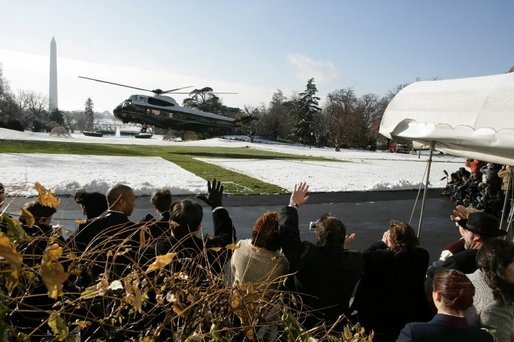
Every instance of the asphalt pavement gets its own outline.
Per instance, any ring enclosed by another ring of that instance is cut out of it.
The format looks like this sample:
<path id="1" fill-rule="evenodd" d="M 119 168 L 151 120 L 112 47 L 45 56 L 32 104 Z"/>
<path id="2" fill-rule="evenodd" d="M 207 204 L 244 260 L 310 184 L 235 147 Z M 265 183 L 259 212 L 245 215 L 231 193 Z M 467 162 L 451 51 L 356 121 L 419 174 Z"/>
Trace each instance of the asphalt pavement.
<path id="1" fill-rule="evenodd" d="M 314 221 L 325 213 L 330 213 L 341 219 L 345 223 L 348 233 L 356 233 L 357 237 L 352 243 L 350 248 L 362 251 L 373 242 L 380 240 L 391 219 L 395 219 L 409 222 L 417 232 L 420 214 L 421 194 L 416 202 L 418 191 L 382 191 L 374 192 L 311 193 L 307 204 L 302 205 L 299 209 L 301 239 L 315 241 L 315 232 L 309 230 L 309 222 Z M 437 258 L 443 246 L 459 237 L 458 232 L 448 218 L 454 206 L 451 201 L 440 196 L 441 189 L 429 190 L 425 204 L 422 225 L 420 232 L 420 245 L 428 250 L 432 259 Z M 256 219 L 264 212 L 270 210 L 278 210 L 289 203 L 289 195 L 241 196 L 235 196 L 225 195 L 224 200 L 224 205 L 230 213 L 237 231 L 238 238 L 249 238 L 251 234 L 251 229 Z M 68 231 L 73 231 L 77 225 L 75 219 L 83 218 L 80 207 L 69 197 L 63 197 L 59 208 L 54 217 L 54 224 L 60 224 Z M 149 213 L 156 215 L 151 206 L 149 197 L 138 197 L 136 201 L 136 208 L 131 217 L 131 221 L 137 221 Z M 21 204 L 34 199 L 26 198 L 8 198 L 8 212 L 16 215 L 20 210 Z M 208 234 L 213 232 L 210 208 L 204 205 L 203 231 Z M 173 199 L 182 199 L 177 197 Z"/>

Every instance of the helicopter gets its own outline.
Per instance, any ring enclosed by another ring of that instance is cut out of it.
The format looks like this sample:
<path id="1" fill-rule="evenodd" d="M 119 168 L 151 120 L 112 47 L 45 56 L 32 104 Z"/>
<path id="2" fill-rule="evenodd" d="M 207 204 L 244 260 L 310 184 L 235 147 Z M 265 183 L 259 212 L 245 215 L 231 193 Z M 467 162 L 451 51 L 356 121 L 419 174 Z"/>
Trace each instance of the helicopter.
<path id="1" fill-rule="evenodd" d="M 155 89 L 151 90 L 82 76 L 78 76 L 79 78 L 153 93 L 155 96 L 141 95 L 132 95 L 115 108 L 113 112 L 115 117 L 119 119 L 124 123 L 137 123 L 142 125 L 139 137 L 149 137 L 148 126 L 153 126 L 166 129 L 183 130 L 188 130 L 202 133 L 208 127 L 233 128 L 241 127 L 255 118 L 251 116 L 247 116 L 237 119 L 222 115 L 203 111 L 193 108 L 181 106 L 171 97 L 164 95 L 169 93 L 180 94 L 191 94 L 191 92 L 184 92 L 179 90 L 193 87 L 189 86 L 167 90 Z M 224 92 L 222 93 L 216 92 L 216 94 L 236 94 Z"/>

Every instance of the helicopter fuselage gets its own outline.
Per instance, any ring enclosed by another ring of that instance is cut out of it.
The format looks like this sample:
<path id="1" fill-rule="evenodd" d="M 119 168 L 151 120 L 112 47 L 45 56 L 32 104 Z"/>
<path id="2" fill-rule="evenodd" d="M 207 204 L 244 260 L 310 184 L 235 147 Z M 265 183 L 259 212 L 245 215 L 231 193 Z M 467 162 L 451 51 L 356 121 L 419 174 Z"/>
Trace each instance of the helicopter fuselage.
<path id="1" fill-rule="evenodd" d="M 181 130 L 194 130 L 198 131 L 203 130 L 207 127 L 219 127 L 234 128 L 242 125 L 241 121 L 228 117 L 191 108 L 180 106 L 172 97 L 160 95 L 155 96 L 137 95 L 132 95 L 114 109 L 114 115 L 125 123 L 131 122 L 146 125 L 152 125 L 157 127 Z"/>

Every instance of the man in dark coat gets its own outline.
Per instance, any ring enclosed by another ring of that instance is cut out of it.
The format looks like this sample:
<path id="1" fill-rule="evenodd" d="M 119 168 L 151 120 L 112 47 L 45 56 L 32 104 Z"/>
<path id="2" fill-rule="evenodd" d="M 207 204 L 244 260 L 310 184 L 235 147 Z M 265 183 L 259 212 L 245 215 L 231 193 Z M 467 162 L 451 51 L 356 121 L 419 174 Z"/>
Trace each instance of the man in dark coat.
<path id="1" fill-rule="evenodd" d="M 476 257 L 478 251 L 486 240 L 493 239 L 506 234 L 506 231 L 500 229 L 498 219 L 494 215 L 483 212 L 473 212 L 468 215 L 467 218 L 463 218 L 457 221 L 460 226 L 464 244 L 464 250 L 458 252 L 445 259 L 432 264 L 427 271 L 427 276 L 432 277 L 438 271 L 442 269 L 455 269 L 467 274 L 472 273 L 477 270 Z"/>
<path id="2" fill-rule="evenodd" d="M 106 213 L 98 217 L 79 229 L 70 239 L 70 243 L 81 253 L 85 252 L 87 248 L 97 247 L 96 243 L 104 243 L 106 239 L 122 240 L 134 233 L 135 224 L 128 219 L 135 206 L 135 196 L 133 191 L 129 186 L 121 184 L 116 184 L 107 191 L 106 195 L 109 208 Z"/>
<path id="3" fill-rule="evenodd" d="M 135 205 L 135 196 L 133 191 L 128 185 L 116 184 L 107 191 L 106 195 L 109 208 L 105 214 L 98 217 L 80 229 L 70 238 L 69 246 L 84 258 L 82 262 L 83 271 L 81 275 L 82 279 L 81 284 L 86 287 L 96 283 L 100 275 L 105 274 L 110 281 L 118 278 L 128 273 L 135 262 L 140 240 L 140 231 L 138 225 L 129 220 Z"/>
<path id="4" fill-rule="evenodd" d="M 106 195 L 109 208 L 106 212 L 80 228 L 74 235 L 70 237 L 69 246 L 81 256 L 80 264 L 82 273 L 76 283 L 82 290 L 98 283 L 100 278 L 104 278 L 109 282 L 117 280 L 130 273 L 132 268 L 136 266 L 136 257 L 139 246 L 139 226 L 129 220 L 135 206 L 135 194 L 129 186 L 121 184 L 116 184 L 107 191 Z M 81 307 L 74 313 L 93 323 L 80 332 L 84 340 L 107 339 L 108 329 L 104 331 L 104 326 L 96 320 L 110 310 L 109 305 L 115 303 L 101 297 L 90 299 L 86 307 Z"/>
<path id="5" fill-rule="evenodd" d="M 306 241 L 301 241 L 298 226 L 298 213 L 297 208 L 308 200 L 307 192 L 309 187 L 306 183 L 296 184 L 291 196 L 290 205 L 281 209 L 279 224 L 279 238 L 282 249 L 289 263 L 289 272 L 294 273 L 291 286 L 293 290 L 301 294 L 304 303 L 311 311 L 305 325 L 308 329 L 322 322 L 334 323 L 341 314 L 349 314 L 349 302 L 356 284 L 360 278 L 364 267 L 363 257 L 360 253 L 345 251 L 346 228 L 343 223 L 335 217 L 326 216 L 317 221 L 317 240 L 316 244 Z"/>
<path id="6" fill-rule="evenodd" d="M 464 244 L 464 249 L 450 256 L 444 260 L 439 260 L 433 263 L 427 270 L 427 276 L 425 280 L 425 293 L 428 301 L 433 310 L 435 310 L 432 299 L 432 283 L 434 275 L 439 271 L 445 269 L 454 269 L 467 274 L 475 272 L 478 268 L 476 260 L 477 253 L 484 243 L 486 241 L 506 234 L 506 231 L 500 229 L 497 217 L 489 213 L 481 212 L 473 212 L 455 221 L 458 222 Z"/>

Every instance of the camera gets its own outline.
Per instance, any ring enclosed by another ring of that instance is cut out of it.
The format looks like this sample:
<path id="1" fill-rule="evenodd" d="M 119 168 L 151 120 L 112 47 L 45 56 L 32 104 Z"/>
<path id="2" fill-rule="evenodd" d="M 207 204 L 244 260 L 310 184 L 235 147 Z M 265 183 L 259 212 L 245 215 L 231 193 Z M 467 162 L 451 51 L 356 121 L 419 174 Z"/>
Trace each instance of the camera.
<path id="1" fill-rule="evenodd" d="M 309 226 L 309 230 L 316 230 L 317 226 L 317 221 L 310 221 Z"/>

